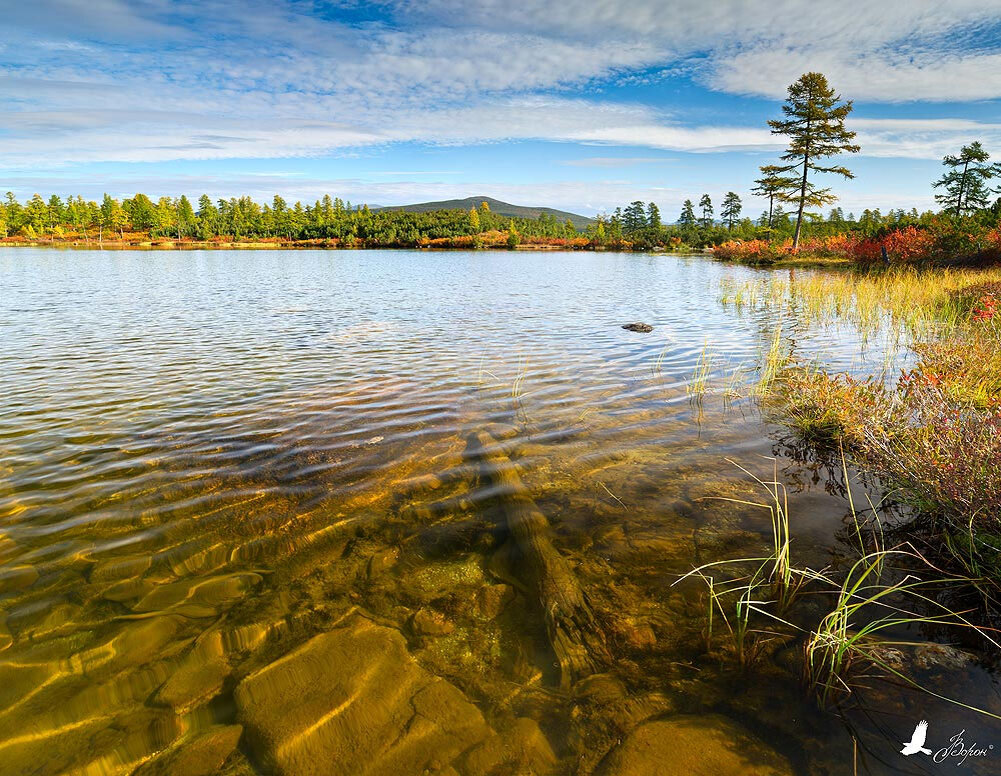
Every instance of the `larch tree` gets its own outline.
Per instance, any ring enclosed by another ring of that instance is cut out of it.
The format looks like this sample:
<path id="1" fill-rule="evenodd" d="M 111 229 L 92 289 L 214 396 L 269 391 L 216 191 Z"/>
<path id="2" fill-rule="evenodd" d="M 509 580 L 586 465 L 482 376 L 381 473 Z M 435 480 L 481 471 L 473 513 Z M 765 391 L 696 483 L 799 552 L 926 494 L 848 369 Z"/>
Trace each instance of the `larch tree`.
<path id="1" fill-rule="evenodd" d="M 702 213 L 701 222 L 705 228 L 711 228 L 713 224 L 713 218 L 714 210 L 710 196 L 707 194 L 703 194 L 699 202 L 699 207 Z"/>
<path id="2" fill-rule="evenodd" d="M 781 175 L 782 167 L 775 165 L 764 165 L 759 168 L 763 176 L 754 181 L 755 186 L 751 189 L 751 193 L 768 199 L 767 228 L 771 229 L 773 225 L 773 216 L 775 200 L 781 197 L 783 193 L 795 187 L 797 179 Z"/>
<path id="3" fill-rule="evenodd" d="M 624 231 L 628 234 L 644 228 L 647 224 L 647 218 L 646 209 L 643 202 L 638 200 L 631 203 L 624 211 L 622 220 Z"/>
<path id="4" fill-rule="evenodd" d="M 993 190 L 988 184 L 988 180 L 1001 175 L 1001 165 L 988 163 L 990 156 L 983 148 L 980 142 L 976 141 L 970 145 L 962 147 L 958 156 L 948 155 L 942 160 L 948 171 L 932 185 L 936 188 L 944 188 L 945 194 L 936 194 L 935 199 L 947 210 L 953 211 L 957 218 L 965 213 L 986 208 Z"/>
<path id="5" fill-rule="evenodd" d="M 789 144 L 781 159 L 789 164 L 777 166 L 777 174 L 795 173 L 797 179 L 795 187 L 782 192 L 781 199 L 798 204 L 793 247 L 798 248 L 805 206 L 817 207 L 834 202 L 837 198 L 827 189 L 817 188 L 809 179 L 810 173 L 831 173 L 851 180 L 855 175 L 846 167 L 841 165 L 824 166 L 820 160 L 847 153 L 857 153 L 861 147 L 853 142 L 856 133 L 845 128 L 845 120 L 854 107 L 851 101 L 842 102 L 823 74 L 809 71 L 788 87 L 787 102 L 781 107 L 786 119 L 768 121 L 772 133 L 789 136 Z"/>
<path id="6" fill-rule="evenodd" d="M 688 198 L 684 203 L 678 220 L 678 224 L 683 227 L 690 227 L 695 226 L 697 222 L 693 202 Z"/>
<path id="7" fill-rule="evenodd" d="M 727 224 L 728 230 L 732 231 L 734 224 L 738 219 L 742 210 L 742 203 L 740 198 L 735 192 L 731 191 L 726 194 L 721 209 L 721 217 Z"/>
<path id="8" fill-rule="evenodd" d="M 178 240 L 182 237 L 190 234 L 193 230 L 196 220 L 195 214 L 192 206 L 186 195 L 182 195 L 177 203 L 177 214 L 176 223 Z"/>
<path id="9" fill-rule="evenodd" d="M 649 202 L 647 206 L 647 225 L 651 228 L 656 229 L 660 229 L 662 224 L 659 208 L 654 202 Z"/>

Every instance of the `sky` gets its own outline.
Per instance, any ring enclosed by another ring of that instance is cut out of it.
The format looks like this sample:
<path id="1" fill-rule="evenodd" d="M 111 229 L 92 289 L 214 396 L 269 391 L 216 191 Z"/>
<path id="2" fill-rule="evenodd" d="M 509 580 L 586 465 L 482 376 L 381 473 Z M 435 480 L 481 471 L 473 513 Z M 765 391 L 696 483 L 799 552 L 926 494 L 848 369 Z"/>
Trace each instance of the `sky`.
<path id="1" fill-rule="evenodd" d="M 525 205 L 548 206 L 592 215 L 638 199 L 657 202 L 668 221 L 675 219 L 683 201 L 708 192 L 717 204 L 730 189 L 743 197 L 746 213 L 756 217 L 765 203 L 749 194 L 760 165 L 775 163 L 784 139 L 771 135 L 765 121 L 778 117 L 787 86 L 805 71 L 819 70 L 854 108 L 848 123 L 863 148 L 847 162 L 857 178 L 817 180 L 832 187 L 846 212 L 872 208 L 931 208 L 942 156 L 975 139 L 1001 159 L 1001 0 L 562 0 L 377 0 L 373 2 L 301 0 L 3 0 L 0 54 L 0 186 L 24 199 L 34 193 L 130 196 L 139 190 L 152 196 L 273 197 L 311 202 L 325 194 L 375 206 L 482 195 Z"/>

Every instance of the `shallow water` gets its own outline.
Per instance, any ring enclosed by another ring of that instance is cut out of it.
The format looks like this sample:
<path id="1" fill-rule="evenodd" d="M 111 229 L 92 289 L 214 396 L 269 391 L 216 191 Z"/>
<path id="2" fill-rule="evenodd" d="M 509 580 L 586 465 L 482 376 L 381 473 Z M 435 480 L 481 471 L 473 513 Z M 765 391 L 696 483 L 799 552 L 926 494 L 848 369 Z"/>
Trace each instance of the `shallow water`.
<path id="1" fill-rule="evenodd" d="M 628 770 L 620 740 L 663 719 L 725 771 L 717 733 L 736 723 L 761 746 L 761 773 L 773 755 L 795 773 L 920 773 L 946 767 L 897 755 L 918 718 L 930 719 L 929 739 L 943 743 L 961 728 L 982 744 L 1001 741 L 1001 730 L 975 713 L 873 681 L 868 704 L 842 715 L 817 709 L 800 684 L 794 644 L 775 643 L 747 676 L 703 648 L 706 604 L 699 584 L 671 584 L 698 563 L 763 553 L 770 541 L 768 512 L 717 499 L 762 497 L 733 462 L 769 477 L 782 430 L 766 422 L 746 394 L 778 329 L 782 352 L 866 375 L 902 361 L 843 326 L 817 326 L 719 305 L 719 284 L 762 273 L 696 257 L 514 252 L 75 252 L 0 250 L 0 396 L 0 773 L 355 773 L 616 773 Z M 570 676 L 553 651 L 539 597 L 511 540 L 512 504 L 529 504 L 545 521 L 547 540 L 590 602 L 601 646 L 590 669 Z M 849 550 L 841 541 L 848 504 L 813 468 L 780 456 L 779 475 L 790 487 L 795 559 L 818 568 Z M 999 707 L 997 678 L 970 665 L 940 677 L 968 703 Z M 711 353 L 710 390 L 698 400 L 687 389 L 706 352 Z M 966 762 L 972 772 L 997 772 L 987 756 Z M 655 325 L 650 335 L 622 330 L 633 319 Z"/>

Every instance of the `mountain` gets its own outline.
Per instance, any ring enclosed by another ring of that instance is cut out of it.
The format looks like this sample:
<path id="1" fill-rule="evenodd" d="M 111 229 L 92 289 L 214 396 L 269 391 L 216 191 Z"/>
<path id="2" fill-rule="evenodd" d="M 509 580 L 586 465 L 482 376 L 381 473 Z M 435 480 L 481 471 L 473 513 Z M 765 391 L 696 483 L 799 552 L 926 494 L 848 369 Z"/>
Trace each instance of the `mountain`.
<path id="1" fill-rule="evenodd" d="M 475 196 L 459 199 L 420 203 L 398 206 L 389 206 L 382 208 L 370 207 L 371 211 L 379 209 L 392 211 L 427 212 L 438 210 L 463 210 L 467 211 L 471 208 L 480 206 L 482 202 L 487 202 L 491 212 L 502 216 L 528 218 L 535 219 L 545 212 L 557 218 L 560 222 L 570 219 L 576 228 L 583 229 L 592 223 L 593 219 L 577 214 L 545 207 L 530 207 L 509 204 L 486 196 Z"/>

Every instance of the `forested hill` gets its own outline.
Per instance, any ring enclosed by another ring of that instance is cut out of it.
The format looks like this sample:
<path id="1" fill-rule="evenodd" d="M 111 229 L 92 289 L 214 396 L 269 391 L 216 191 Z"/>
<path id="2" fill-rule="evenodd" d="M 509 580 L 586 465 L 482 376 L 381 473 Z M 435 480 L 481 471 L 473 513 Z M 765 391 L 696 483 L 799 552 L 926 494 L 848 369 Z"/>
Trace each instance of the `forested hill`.
<path id="1" fill-rule="evenodd" d="M 401 211 L 420 213 L 444 210 L 462 210 L 467 211 L 473 208 L 479 208 L 483 202 L 486 202 L 491 212 L 497 215 L 517 218 L 538 219 L 541 214 L 551 215 L 562 223 L 569 219 L 578 230 L 585 230 L 594 220 L 581 215 L 555 209 L 542 207 L 530 207 L 514 205 L 486 196 L 475 196 L 462 199 L 448 200 L 378 208 L 373 207 L 372 210 Z"/>

